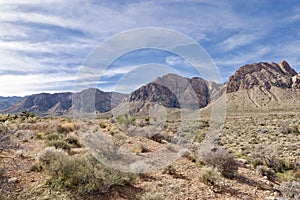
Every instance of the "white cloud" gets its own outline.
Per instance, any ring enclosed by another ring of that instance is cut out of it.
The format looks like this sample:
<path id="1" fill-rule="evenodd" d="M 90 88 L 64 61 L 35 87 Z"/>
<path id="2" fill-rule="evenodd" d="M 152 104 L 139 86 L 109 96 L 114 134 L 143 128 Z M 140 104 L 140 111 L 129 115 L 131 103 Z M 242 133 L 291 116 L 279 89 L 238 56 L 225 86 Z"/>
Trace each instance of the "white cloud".
<path id="1" fill-rule="evenodd" d="M 230 50 L 236 49 L 236 48 L 250 44 L 254 42 L 260 38 L 260 35 L 256 34 L 236 34 L 232 36 L 231 36 L 224 41 L 222 42 L 222 46 L 224 49 L 229 51 Z"/>
<path id="2" fill-rule="evenodd" d="M 277 57 L 283 56 L 296 64 L 300 63 L 297 58 L 299 50 L 299 42 L 293 45 L 290 38 L 284 39 L 290 34 L 283 34 L 281 41 L 269 41 L 268 36 L 275 33 L 280 35 L 279 29 L 285 25 L 299 21 L 299 8 L 288 14 L 278 14 L 266 13 L 254 15 L 241 11 L 235 7 L 235 2 L 227 1 L 190 0 L 162 1 L 124 1 L 120 2 L 108 1 L 66 0 L 62 1 L 56 0 L 33 0 L 29 1 L 17 0 L 2 0 L 0 6 L 0 74 L 12 76 L 19 73 L 27 75 L 38 74 L 41 78 L 48 70 L 60 77 L 62 71 L 69 71 L 72 77 L 76 71 L 78 65 L 83 63 L 84 59 L 96 44 L 119 32 L 134 28 L 154 26 L 174 29 L 190 36 L 196 40 L 204 43 L 211 50 L 211 54 L 217 55 L 216 60 L 219 65 L 239 65 L 256 60 L 275 57 L 265 55 L 273 54 Z M 121 74 L 126 74 L 137 67 L 128 65 L 109 69 L 103 74 L 107 77 L 112 77 Z M 185 66 L 184 60 L 174 57 L 169 57 L 164 61 L 168 64 Z M 268 41 L 265 47 L 256 44 L 258 40 Z M 245 47 L 248 51 L 236 51 L 240 47 Z M 128 43 L 135 43 L 135 37 L 131 37 Z M 20 81 L 30 81 L 27 79 L 19 77 Z M 60 84 L 69 84 L 67 81 Z M 115 50 L 112 45 L 110 50 Z M 231 50 L 232 54 L 226 55 Z M 300 36 L 292 40 L 298 40 Z M 11 91 L 15 90 L 10 86 Z M 229 37 L 224 39 L 224 35 Z M 231 33 L 239 33 L 234 35 Z M 298 30 L 296 25 L 295 30 Z"/>
<path id="3" fill-rule="evenodd" d="M 69 77 L 71 76 L 60 74 L 62 75 L 54 74 L 56 75 L 42 74 L 29 74 L 27 75 L 0 75 L 1 85 L 0 92 L 0 96 L 9 96 L 22 95 L 20 96 L 29 95 L 34 93 L 45 92 L 54 92 L 58 91 L 61 86 L 63 86 L 62 89 L 65 89 L 65 83 L 67 83 L 69 87 L 75 79 L 75 77 Z"/>
<path id="4" fill-rule="evenodd" d="M 121 66 L 123 67 L 112 68 L 105 71 L 104 70 L 103 76 L 107 77 L 111 77 L 113 76 L 125 74 L 131 72 L 131 71 L 136 69 L 140 66 Z"/>
<path id="5" fill-rule="evenodd" d="M 168 56 L 166 59 L 166 63 L 172 66 L 184 64 L 187 64 L 184 59 L 178 56 Z"/>

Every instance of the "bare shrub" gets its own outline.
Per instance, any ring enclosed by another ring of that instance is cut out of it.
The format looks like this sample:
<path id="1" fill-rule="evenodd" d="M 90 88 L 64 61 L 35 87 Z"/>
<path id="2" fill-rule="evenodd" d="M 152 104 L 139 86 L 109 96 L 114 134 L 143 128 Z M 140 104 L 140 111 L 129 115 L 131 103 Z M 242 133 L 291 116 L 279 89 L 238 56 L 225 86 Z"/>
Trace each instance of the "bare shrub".
<path id="1" fill-rule="evenodd" d="M 235 177 L 236 173 L 237 173 L 238 167 L 237 163 L 232 155 L 226 150 L 222 148 L 218 147 L 214 148 L 204 156 L 203 161 L 208 165 L 215 167 L 223 176 L 227 178 L 231 178 Z"/>
<path id="2" fill-rule="evenodd" d="M 280 190 L 284 198 L 289 199 L 293 199 L 297 200 L 300 199 L 300 182 L 293 181 L 289 181 L 287 182 L 283 182 L 278 188 L 279 192 Z"/>

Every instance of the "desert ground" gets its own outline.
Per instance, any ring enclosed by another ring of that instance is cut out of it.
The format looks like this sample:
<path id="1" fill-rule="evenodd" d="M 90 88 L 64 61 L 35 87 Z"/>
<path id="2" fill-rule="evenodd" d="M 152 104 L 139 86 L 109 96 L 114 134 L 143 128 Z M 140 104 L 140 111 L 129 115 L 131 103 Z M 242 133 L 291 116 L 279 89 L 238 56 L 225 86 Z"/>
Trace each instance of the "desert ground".
<path id="1" fill-rule="evenodd" d="M 300 112 L 288 110 L 246 111 L 227 111 L 224 124 L 220 128 L 218 135 L 213 138 L 214 143 L 213 147 L 206 146 L 205 142 L 210 136 L 211 119 L 208 112 L 191 111 L 192 119 L 181 119 L 179 109 L 169 109 L 162 125 L 158 119 L 145 115 L 132 116 L 128 115 L 110 115 L 100 116 L 95 119 L 85 119 L 75 120 L 71 117 L 39 117 L 29 113 L 14 115 L 1 115 L 0 129 L 1 137 L 0 157 L 1 161 L 0 168 L 1 172 L 0 199 L 139 199 L 143 200 L 150 199 L 156 200 L 163 199 L 292 199 L 299 199 L 300 163 Z M 110 167 L 104 158 L 114 151 L 106 150 L 105 141 L 112 145 L 131 159 L 141 160 L 148 158 L 165 149 L 174 152 L 177 157 L 173 160 L 153 158 L 153 163 L 160 163 L 150 170 L 121 171 Z M 207 149 L 207 152 L 200 155 L 199 149 Z"/>

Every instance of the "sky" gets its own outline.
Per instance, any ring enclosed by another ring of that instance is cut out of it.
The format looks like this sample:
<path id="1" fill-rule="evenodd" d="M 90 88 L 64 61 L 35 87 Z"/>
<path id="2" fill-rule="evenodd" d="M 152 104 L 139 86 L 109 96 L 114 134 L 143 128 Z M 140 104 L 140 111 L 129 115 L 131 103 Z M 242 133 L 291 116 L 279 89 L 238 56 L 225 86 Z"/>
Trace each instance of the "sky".
<path id="1" fill-rule="evenodd" d="M 98 46 L 113 36 L 128 30 L 146 27 L 160 27 L 176 31 L 185 35 L 196 41 L 209 55 L 217 67 L 224 83 L 240 67 L 246 64 L 261 62 L 278 62 L 285 60 L 298 72 L 300 72 L 300 4 L 297 0 L 286 1 L 282 0 L 221 0 L 217 1 L 205 0 L 151 0 L 147 1 L 129 0 L 114 1 L 80 0 L 0 0 L 0 96 L 23 96 L 43 92 L 56 93 L 54 92 L 74 91 L 74 86 L 80 70 Z M 175 73 L 187 77 L 200 76 L 192 65 L 183 58 L 174 53 L 158 49 L 147 48 L 129 52 L 112 61 L 98 80 L 97 85 L 101 90 L 127 93 L 152 80 L 167 73 Z M 90 86 L 87 82 L 86 87 Z"/>

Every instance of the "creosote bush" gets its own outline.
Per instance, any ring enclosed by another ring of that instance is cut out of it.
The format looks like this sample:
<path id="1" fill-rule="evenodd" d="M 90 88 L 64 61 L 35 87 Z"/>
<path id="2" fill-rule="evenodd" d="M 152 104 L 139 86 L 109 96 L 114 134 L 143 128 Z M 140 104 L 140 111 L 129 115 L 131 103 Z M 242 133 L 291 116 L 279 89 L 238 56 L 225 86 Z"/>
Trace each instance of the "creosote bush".
<path id="1" fill-rule="evenodd" d="M 214 148 L 208 153 L 204 156 L 203 160 L 207 165 L 215 167 L 224 177 L 229 178 L 234 178 L 238 169 L 238 166 L 233 156 L 226 150 L 220 147 L 215 147 L 217 148 Z"/>

